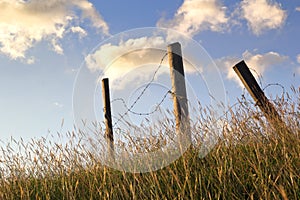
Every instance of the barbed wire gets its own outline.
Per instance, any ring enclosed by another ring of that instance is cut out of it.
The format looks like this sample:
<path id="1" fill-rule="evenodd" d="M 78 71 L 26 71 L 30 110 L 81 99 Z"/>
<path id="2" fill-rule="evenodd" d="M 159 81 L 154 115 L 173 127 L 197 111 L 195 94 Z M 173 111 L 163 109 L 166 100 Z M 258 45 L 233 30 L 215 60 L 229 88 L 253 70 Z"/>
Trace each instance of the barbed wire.
<path id="1" fill-rule="evenodd" d="M 245 105 L 246 101 L 248 105 L 248 103 L 249 103 L 254 106 L 257 106 L 257 104 L 252 101 L 252 100 L 245 97 L 245 93 L 246 91 L 244 87 L 242 94 L 241 93 L 241 97 L 240 95 L 242 101 L 241 102 L 238 98 L 238 101 L 228 107 L 227 108 L 223 115 L 219 116 L 219 117 L 216 121 L 221 118 L 227 115 L 233 108 L 237 106 L 241 106 L 245 108 L 246 108 L 247 105 Z M 281 87 L 282 91 L 282 96 L 283 98 L 286 93 L 285 88 L 282 84 L 278 83 L 269 83 L 261 90 L 265 91 L 268 88 L 272 86 L 276 86 Z M 294 112 L 287 112 L 284 114 L 298 114 L 300 113 Z M 276 100 L 274 100 L 267 98 L 271 101 L 277 105 Z"/>
<path id="2" fill-rule="evenodd" d="M 172 93 L 169 89 L 163 96 L 161 100 L 155 107 L 155 109 L 149 112 L 137 112 L 130 109 L 128 107 L 124 99 L 122 98 L 118 98 L 114 100 L 117 101 L 121 101 L 124 106 L 127 110 L 129 110 L 128 112 L 133 114 L 143 116 L 147 116 L 152 114 L 156 112 L 162 104 L 166 98 L 167 98 L 168 94 L 172 94 Z"/>
<path id="3" fill-rule="evenodd" d="M 165 92 L 162 98 L 157 105 L 156 105 L 154 110 L 147 112 L 138 112 L 133 110 L 134 107 L 139 101 L 153 82 L 159 70 L 162 66 L 162 64 L 164 60 L 167 55 L 167 53 L 165 53 L 162 57 L 158 66 L 154 72 L 150 81 L 148 82 L 139 95 L 135 100 L 130 106 L 127 105 L 125 100 L 122 98 L 117 98 L 111 101 L 111 103 L 113 103 L 117 101 L 119 101 L 122 103 L 126 110 L 123 114 L 119 115 L 119 117 L 113 116 L 113 117 L 117 119 L 113 126 L 114 128 L 120 121 L 124 120 L 124 117 L 130 113 L 135 115 L 144 116 L 148 116 L 158 111 L 160 107 L 168 96 L 168 94 L 175 95 L 170 89 Z M 255 106 L 256 104 L 250 100 L 245 97 L 246 92 L 244 87 L 243 93 L 242 91 L 241 97 L 242 101 L 239 100 L 232 105 L 228 107 L 224 113 L 220 116 L 218 118 L 216 121 L 227 115 L 232 109 L 238 105 L 241 105 L 246 102 L 251 104 Z M 285 93 L 285 89 L 281 84 L 277 83 L 270 83 L 272 84 L 267 84 L 263 89 L 264 92 L 268 87 L 273 86 L 277 86 L 281 87 L 283 92 L 283 96 Z M 262 76 L 255 69 L 251 68 L 248 68 L 252 71 L 257 75 L 259 83 L 262 88 Z M 214 99 L 211 95 L 209 96 L 213 98 Z"/>
<path id="4" fill-rule="evenodd" d="M 254 72 L 257 76 L 258 80 L 260 86 L 262 87 L 262 75 L 257 72 L 254 68 L 249 68 L 250 70 Z"/>
<path id="5" fill-rule="evenodd" d="M 287 92 L 285 92 L 285 88 L 282 84 L 276 83 L 269 83 L 271 84 L 267 84 L 263 89 L 264 92 L 267 88 L 268 88 L 272 86 L 276 86 L 281 87 L 282 91 L 282 96 L 285 96 L 283 95 Z"/>
<path id="6" fill-rule="evenodd" d="M 157 111 L 159 106 L 163 103 L 167 96 L 170 92 L 170 90 L 167 91 L 158 105 L 155 110 L 155 111 L 148 113 L 139 113 L 131 110 L 133 109 L 133 108 L 138 102 L 153 82 L 159 70 L 162 66 L 162 64 L 165 58 L 168 54 L 166 52 L 161 59 L 161 60 L 156 70 L 155 70 L 151 79 L 143 89 L 139 95 L 133 103 L 128 107 L 124 99 L 120 98 L 115 99 L 110 102 L 112 103 L 116 101 L 122 101 L 126 109 L 126 110 L 117 120 L 113 125 L 114 126 L 116 126 L 120 121 L 124 119 L 125 116 L 129 113 L 131 113 L 139 115 L 149 115 Z"/>

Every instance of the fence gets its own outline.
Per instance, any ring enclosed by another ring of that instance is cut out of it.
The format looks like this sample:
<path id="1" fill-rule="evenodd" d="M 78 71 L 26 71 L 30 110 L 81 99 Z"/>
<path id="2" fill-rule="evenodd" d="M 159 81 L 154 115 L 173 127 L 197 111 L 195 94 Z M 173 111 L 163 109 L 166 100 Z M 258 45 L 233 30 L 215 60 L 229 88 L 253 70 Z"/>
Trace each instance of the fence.
<path id="1" fill-rule="evenodd" d="M 110 155 L 113 155 L 114 147 L 113 126 L 115 126 L 130 112 L 137 115 L 149 115 L 155 112 L 163 102 L 169 94 L 173 95 L 174 116 L 176 121 L 176 133 L 179 134 L 179 139 L 183 145 L 191 141 L 191 137 L 189 119 L 188 99 L 186 89 L 184 69 L 182 58 L 181 46 L 178 42 L 169 45 L 167 48 L 167 54 L 164 55 L 159 65 L 155 71 L 151 80 L 144 88 L 140 94 L 132 104 L 128 107 L 124 99 L 118 98 L 113 101 L 122 101 L 122 102 L 126 108 L 126 112 L 118 118 L 114 124 L 112 122 L 109 89 L 109 78 L 102 79 L 102 91 L 104 106 L 104 116 L 106 128 L 106 134 L 107 148 Z M 252 97 L 257 105 L 264 114 L 269 123 L 276 129 L 279 127 L 288 129 L 273 105 L 268 99 L 260 87 L 244 61 L 241 61 L 234 66 L 233 69 L 241 80 L 245 87 Z M 152 83 L 166 56 L 168 56 L 170 70 L 170 74 L 172 85 L 172 89 L 167 91 L 157 106 L 152 112 L 146 113 L 139 113 L 131 111 Z"/>
<path id="2" fill-rule="evenodd" d="M 236 73 L 241 80 L 247 90 L 254 100 L 256 105 L 259 106 L 259 107 L 264 114 L 269 123 L 273 126 L 274 129 L 283 128 L 289 131 L 287 127 L 276 110 L 273 105 L 268 99 L 265 95 L 263 91 L 258 84 L 244 61 L 240 61 L 242 62 L 237 63 L 233 68 Z"/>

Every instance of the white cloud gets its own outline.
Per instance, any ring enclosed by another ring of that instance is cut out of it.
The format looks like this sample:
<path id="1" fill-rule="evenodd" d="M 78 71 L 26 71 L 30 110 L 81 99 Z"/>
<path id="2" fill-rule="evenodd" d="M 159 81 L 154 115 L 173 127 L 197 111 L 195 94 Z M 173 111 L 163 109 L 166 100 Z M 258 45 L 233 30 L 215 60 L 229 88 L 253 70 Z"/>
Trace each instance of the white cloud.
<path id="1" fill-rule="evenodd" d="M 59 108 L 62 108 L 64 105 L 58 102 L 54 102 L 53 105 Z"/>
<path id="2" fill-rule="evenodd" d="M 87 32 L 82 28 L 78 26 L 74 27 L 72 27 L 71 30 L 73 33 L 77 33 L 81 36 L 79 37 L 83 37 L 87 36 Z"/>
<path id="3" fill-rule="evenodd" d="M 31 57 L 27 59 L 27 64 L 30 64 L 28 65 L 33 64 L 35 63 L 35 58 L 33 57 Z"/>
<path id="4" fill-rule="evenodd" d="M 246 63 L 249 68 L 252 69 L 253 73 L 257 80 L 259 74 L 259 76 L 264 76 L 264 72 L 268 69 L 272 67 L 280 64 L 288 60 L 288 57 L 272 51 L 264 54 L 254 54 L 246 50 L 243 54 L 243 59 Z M 242 87 L 244 86 L 243 85 L 238 77 L 232 68 L 237 63 L 242 60 L 236 57 L 223 57 L 223 58 L 216 60 L 217 65 L 227 74 L 228 79 L 236 81 Z"/>
<path id="5" fill-rule="evenodd" d="M 300 7 L 296 7 L 296 9 L 295 10 L 300 12 Z"/>
<path id="6" fill-rule="evenodd" d="M 300 74 L 300 67 L 297 67 L 296 70 L 296 72 L 299 76 Z"/>
<path id="7" fill-rule="evenodd" d="M 113 87 L 118 87 L 116 82 L 128 73 L 146 64 L 151 64 L 155 63 L 157 65 L 160 61 L 165 52 L 158 49 L 166 49 L 165 44 L 165 40 L 161 37 L 140 37 L 142 38 L 130 39 L 126 41 L 122 41 L 118 44 L 115 45 L 110 43 L 102 45 L 99 49 L 92 54 L 88 55 L 86 59 L 87 66 L 91 71 L 100 70 L 104 72 L 104 76 L 109 77 Z M 131 73 L 141 76 L 147 76 L 147 72 L 142 73 Z M 157 50 L 149 49 L 154 46 L 157 47 Z"/>
<path id="8" fill-rule="evenodd" d="M 109 77 L 112 86 L 116 89 L 122 89 L 127 84 L 135 80 L 134 84 L 138 84 L 143 81 L 151 79 L 154 71 L 158 66 L 166 52 L 167 48 L 165 44 L 169 44 L 165 38 L 161 36 L 153 36 L 149 37 L 144 37 L 125 40 L 127 41 L 121 41 L 117 44 L 108 43 L 101 46 L 92 54 L 85 57 L 86 65 L 90 71 L 94 71 L 99 70 L 104 73 L 104 77 Z M 156 77 L 165 73 L 169 73 L 168 57 L 166 56 L 162 63 L 162 66 L 156 75 Z M 196 70 L 190 63 L 183 60 L 186 73 L 192 73 Z M 124 76 L 129 76 L 128 80 L 124 80 Z M 124 82 L 120 86 L 120 81 Z"/>
<path id="9" fill-rule="evenodd" d="M 215 61 L 217 66 L 224 72 L 226 73 L 227 77 L 227 79 L 234 80 L 239 82 L 239 80 L 235 73 L 234 72 L 232 68 L 232 67 L 240 61 L 240 59 L 236 57 L 231 57 L 227 56 L 229 57 L 223 57 Z"/>
<path id="10" fill-rule="evenodd" d="M 288 57 L 286 56 L 280 55 L 280 54 L 276 52 L 271 52 L 273 51 L 263 54 L 254 54 L 248 51 L 246 51 L 243 53 L 243 57 L 249 66 L 253 66 L 257 73 L 263 75 L 266 70 L 267 69 L 275 65 L 282 63 L 288 59 Z"/>
<path id="11" fill-rule="evenodd" d="M 297 61 L 300 65 L 300 54 L 298 54 L 297 57 Z M 300 76 L 300 67 L 297 67 L 296 70 L 297 74 L 299 74 Z"/>
<path id="12" fill-rule="evenodd" d="M 52 46 L 53 50 L 62 55 L 63 50 L 59 42 L 68 32 L 74 32 L 78 33 L 82 36 L 86 35 L 86 32 L 78 26 L 73 26 L 73 24 L 78 24 L 84 19 L 89 19 L 94 27 L 101 29 L 103 33 L 108 34 L 108 26 L 93 6 L 88 0 L 50 0 L 46 1 L 36 0 L 27 1 L 11 0 L 0 0 L 1 13 L 0 16 L 0 52 L 8 56 L 12 59 L 25 59 L 26 55 L 26 51 L 42 40 L 48 41 Z M 77 16 L 79 12 L 82 16 Z"/>
<path id="13" fill-rule="evenodd" d="M 101 28 L 105 34 L 108 34 L 109 28 L 106 22 L 104 21 L 102 17 L 97 11 L 94 7 L 92 3 L 91 3 L 87 0 L 68 0 L 71 2 L 81 10 L 83 18 L 86 18 L 91 19 L 92 22 L 94 27 Z"/>
<path id="14" fill-rule="evenodd" d="M 259 35 L 263 33 L 263 31 L 269 30 L 272 29 L 276 29 L 282 27 L 284 23 L 287 16 L 286 12 L 282 9 L 280 4 L 270 0 L 243 0 L 240 5 L 241 7 L 241 13 L 242 17 L 246 19 L 248 23 L 249 28 L 252 30 L 255 35 Z"/>
<path id="15" fill-rule="evenodd" d="M 162 19 L 156 24 L 161 27 L 171 28 L 188 35 L 192 36 L 200 32 L 205 30 L 218 31 L 222 31 L 228 20 L 225 13 L 226 7 L 222 6 L 219 0 L 185 0 L 181 6 L 174 15 L 173 19 L 169 20 Z"/>
<path id="16" fill-rule="evenodd" d="M 297 57 L 297 61 L 300 65 L 300 54 L 298 54 Z"/>
<path id="17" fill-rule="evenodd" d="M 58 54 L 62 54 L 61 55 L 63 54 L 63 50 L 62 46 L 58 43 L 57 39 L 54 39 L 54 37 L 51 41 L 52 46 L 54 51 Z"/>

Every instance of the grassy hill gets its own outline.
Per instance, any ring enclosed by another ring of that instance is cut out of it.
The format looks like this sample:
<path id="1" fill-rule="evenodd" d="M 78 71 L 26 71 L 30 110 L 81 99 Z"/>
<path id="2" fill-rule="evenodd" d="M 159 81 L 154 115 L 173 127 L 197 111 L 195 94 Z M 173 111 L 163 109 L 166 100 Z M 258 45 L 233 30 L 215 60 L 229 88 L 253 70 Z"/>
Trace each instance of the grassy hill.
<path id="1" fill-rule="evenodd" d="M 192 125 L 192 131 L 195 138 L 193 146 L 180 158 L 166 167 L 157 171 L 145 173 L 131 173 L 119 171 L 103 166 L 93 153 L 89 152 L 81 142 L 84 134 L 79 131 L 65 134 L 70 141 L 63 144 L 40 140 L 33 140 L 27 144 L 21 141 L 14 141 L 1 149 L 2 153 L 0 160 L 0 199 L 300 199 L 300 94 L 297 90 L 293 96 L 275 101 L 276 107 L 289 128 L 290 132 L 283 127 L 279 127 L 275 130 L 267 123 L 259 110 L 258 110 L 246 100 L 241 100 L 235 108 L 229 109 L 224 118 L 226 122 L 223 127 L 223 135 L 211 152 L 203 158 L 199 157 L 198 153 L 201 143 L 197 138 L 197 134 L 206 130 L 205 124 L 211 119 L 203 117 Z M 203 109 L 198 112 L 208 112 Z"/>

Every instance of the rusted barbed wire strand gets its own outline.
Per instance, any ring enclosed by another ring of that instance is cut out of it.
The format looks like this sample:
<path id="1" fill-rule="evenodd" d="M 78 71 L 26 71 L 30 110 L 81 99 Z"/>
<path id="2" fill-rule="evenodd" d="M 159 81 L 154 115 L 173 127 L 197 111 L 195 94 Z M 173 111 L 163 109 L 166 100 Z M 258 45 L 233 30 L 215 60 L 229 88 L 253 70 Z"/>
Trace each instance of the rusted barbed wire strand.
<path id="1" fill-rule="evenodd" d="M 285 92 L 285 88 L 282 84 L 276 83 L 269 83 L 271 84 L 267 84 L 263 89 L 264 92 L 267 88 L 268 88 L 272 86 L 276 86 L 281 87 L 282 91 L 282 96 L 285 96 L 283 95 L 287 92 Z"/>
<path id="2" fill-rule="evenodd" d="M 125 101 L 123 98 L 118 98 L 114 100 L 117 101 L 121 101 L 124 106 L 127 110 L 129 110 L 128 112 L 132 113 L 133 114 L 143 116 L 147 116 L 152 114 L 156 112 L 167 97 L 168 95 L 168 94 L 172 93 L 169 89 L 163 96 L 161 100 L 155 107 L 155 109 L 149 112 L 137 112 L 129 109 Z"/>
<path id="3" fill-rule="evenodd" d="M 124 118 L 128 113 L 132 111 L 132 109 L 137 103 L 139 101 L 146 91 L 150 86 L 153 82 L 155 78 L 155 77 L 159 70 L 162 66 L 162 64 L 165 58 L 168 54 L 166 52 L 161 59 L 161 60 L 151 79 L 144 88 L 140 94 L 136 99 L 131 105 L 129 109 L 125 103 L 127 109 L 117 120 L 114 124 L 113 127 L 117 125 L 120 121 L 124 119 Z M 119 98 L 115 99 L 110 102 L 112 103 L 116 101 L 121 99 Z M 166 92 L 164 99 L 163 100 L 166 98 L 167 94 Z"/>
<path id="4" fill-rule="evenodd" d="M 185 98 L 179 95 L 177 95 L 169 89 L 163 96 L 161 100 L 155 107 L 155 109 L 149 112 L 138 112 L 131 110 L 127 111 L 130 113 L 141 116 L 148 116 L 156 112 L 165 100 L 167 98 L 168 94 L 172 95 L 173 97 L 174 95 L 180 98 Z M 122 98 L 118 98 L 114 99 L 114 102 L 119 101 L 121 101 L 123 105 L 127 110 L 129 109 L 124 99 Z M 188 101 L 189 104 L 191 102 L 187 99 L 185 99 Z M 114 118 L 116 118 L 115 115 Z"/>

